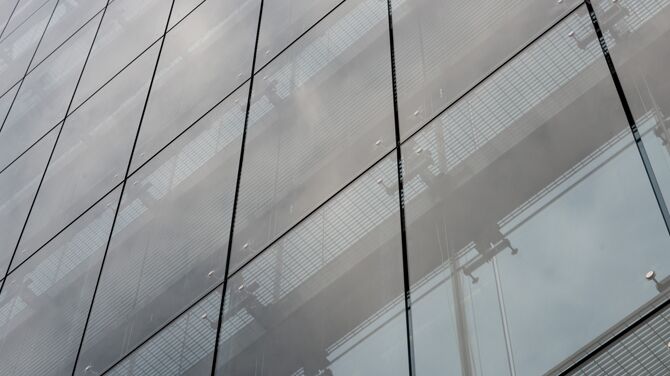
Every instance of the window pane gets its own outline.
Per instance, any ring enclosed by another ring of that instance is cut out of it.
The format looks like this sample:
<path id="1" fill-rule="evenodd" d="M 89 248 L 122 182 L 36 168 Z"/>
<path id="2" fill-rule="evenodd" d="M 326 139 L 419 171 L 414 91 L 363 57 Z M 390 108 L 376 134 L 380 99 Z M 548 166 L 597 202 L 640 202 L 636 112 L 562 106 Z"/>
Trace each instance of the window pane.
<path id="1" fill-rule="evenodd" d="M 14 13 L 8 23 L 5 32 L 5 36 L 10 33 L 19 28 L 22 23 L 32 21 L 25 21 L 35 17 L 35 12 L 42 12 L 44 8 L 48 8 L 47 19 L 56 3 L 55 1 L 39 0 L 19 0 L 18 4 Z M 43 29 L 39 31 L 41 33 Z"/>
<path id="2" fill-rule="evenodd" d="M 436 115 L 459 96 L 474 85 L 530 40 L 548 28 L 550 24 L 565 14 L 577 4 L 578 0 L 552 1 L 514 0 L 510 1 L 473 0 L 392 0 L 398 87 L 399 114 L 402 138 L 406 138 L 412 132 Z"/>
<path id="3" fill-rule="evenodd" d="M 45 170 L 47 161 L 56 140 L 57 128 L 48 134 L 7 169 L 0 174 L 0 275 L 4 277 L 17 244 L 21 231 L 26 219 L 40 180 Z"/>
<path id="4" fill-rule="evenodd" d="M 28 376 L 40 375 L 44 376 L 69 375 L 74 367 L 74 359 L 79 347 L 91 301 L 120 193 L 118 188 L 89 211 L 65 231 L 55 238 L 24 264 L 8 276 L 0 296 L 0 375 Z"/>
<path id="5" fill-rule="evenodd" d="M 645 280 L 645 274 L 652 268 L 663 278 L 670 273 L 670 241 L 593 29 L 584 7 L 557 26 L 405 143 L 402 150 L 405 159 L 407 234 L 412 300 L 417 374 L 502 374 L 539 375 L 549 370 L 658 294 L 654 283 Z M 538 338 L 549 339 L 549 346 L 538 346 Z"/>
<path id="6" fill-rule="evenodd" d="M 87 53 L 91 45 L 99 19 L 95 22 L 91 22 L 26 77 L 18 93 L 14 104 L 0 134 L 0 150 L 4 151 L 0 157 L 0 166 L 4 166 L 16 157 L 38 139 L 61 121 L 64 117 Z"/>
<path id="7" fill-rule="evenodd" d="M 73 104 L 73 109 L 92 94 L 159 38 L 163 34 L 170 7 L 171 2 L 162 0 L 116 0 L 109 4 L 78 88 Z"/>
<path id="8" fill-rule="evenodd" d="M 137 168 L 171 140 L 244 82 L 250 74 L 260 0 L 208 0 L 191 15 L 167 34 L 165 44 L 161 53 L 160 61 L 142 125 L 136 153 L 133 158 L 133 168 Z"/>
<path id="9" fill-rule="evenodd" d="M 115 227 L 77 371 L 81 375 L 88 364 L 99 370 L 107 368 L 221 281 L 224 274 L 241 139 L 248 87 L 244 86 L 228 100 L 222 103 L 186 133 L 129 178 Z"/>
<path id="10" fill-rule="evenodd" d="M 14 259 L 12 268 L 23 260 L 120 182 L 124 178 L 150 80 L 158 53 L 158 46 L 154 46 L 76 111 L 67 118 L 43 183 L 38 194 L 19 247 L 20 251 Z"/>
<path id="11" fill-rule="evenodd" d="M 394 144 L 393 107 L 386 3 L 375 0 L 352 0 L 345 3 L 264 69 L 257 73 L 248 129 L 231 265 L 236 267 L 264 248 L 269 243 L 383 156 Z"/>
<path id="12" fill-rule="evenodd" d="M 0 76 L 3 78 L 0 81 L 0 93 L 4 93 L 24 76 L 31 58 L 43 33 L 57 0 L 53 0 L 43 7 L 34 15 L 11 34 L 5 33 L 2 42 L 0 42 L 0 61 L 4 62 L 0 66 Z"/>
<path id="13" fill-rule="evenodd" d="M 201 301 L 165 328 L 154 337 L 105 374 L 111 376 L 133 376 L 156 375 L 167 376 L 190 375 L 209 375 L 211 371 L 214 347 L 216 340 L 216 327 L 218 320 L 222 292 L 221 287 L 208 295 Z"/>
<path id="14" fill-rule="evenodd" d="M 7 23 L 8 22 L 14 8 L 17 4 L 17 0 L 2 0 L 0 3 L 0 38 L 4 35 L 5 28 Z"/>
<path id="15" fill-rule="evenodd" d="M 171 28 L 178 22 L 184 18 L 190 12 L 194 9 L 200 4 L 204 3 L 205 0 L 174 0 L 173 10 L 170 17 L 169 28 Z"/>
<path id="16" fill-rule="evenodd" d="M 58 4 L 41 42 L 31 65 L 33 67 L 44 59 L 48 54 L 52 52 L 68 38 L 87 22 L 94 22 L 97 28 L 96 18 L 91 19 L 102 10 L 108 1 L 104 0 L 87 0 L 85 1 L 60 1 Z"/>
<path id="17" fill-rule="evenodd" d="M 596 12 L 628 101 L 641 134 L 653 168 L 667 204 L 670 197 L 670 84 L 664 78 L 667 74 L 667 63 L 670 58 L 670 4 L 666 1 L 632 0 L 622 0 L 616 3 L 595 2 Z"/>
<path id="18" fill-rule="evenodd" d="M 296 39 L 300 34 L 304 32 L 337 5 L 342 0 L 294 0 L 289 2 L 278 0 L 265 0 L 263 5 L 264 7 L 258 44 L 258 54 L 256 64 L 256 71 L 263 67 L 270 59 L 279 54 L 280 51 Z"/>
<path id="19" fill-rule="evenodd" d="M 217 363 L 217 375 L 408 375 L 406 330 L 404 313 L 402 259 L 397 193 L 385 188 L 384 184 L 393 185 L 397 180 L 396 158 L 386 158 L 319 209 L 232 277 L 228 283 Z"/>

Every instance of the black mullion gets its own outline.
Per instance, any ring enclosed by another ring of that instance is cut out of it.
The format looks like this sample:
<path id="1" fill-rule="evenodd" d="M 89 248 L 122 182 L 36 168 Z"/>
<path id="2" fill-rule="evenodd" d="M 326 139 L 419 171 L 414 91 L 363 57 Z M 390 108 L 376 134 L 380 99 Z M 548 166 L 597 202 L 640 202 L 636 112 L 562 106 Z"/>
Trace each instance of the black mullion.
<path id="1" fill-rule="evenodd" d="M 645 171 L 649 180 L 667 231 L 670 235 L 670 213 L 668 209 L 657 179 L 642 139 L 633 114 L 626 97 L 623 87 L 619 78 L 605 39 L 593 6 L 590 0 L 583 0 L 587 8 L 598 40 L 609 70 L 612 80 L 614 84 L 636 145 L 644 166 Z"/>
<path id="2" fill-rule="evenodd" d="M 399 119 L 398 98 L 396 68 L 395 50 L 392 9 L 392 0 L 387 0 L 388 24 L 390 54 L 391 66 L 391 75 L 393 98 L 395 139 L 395 144 L 397 164 L 398 192 L 398 196 L 400 223 L 400 229 L 402 250 L 403 272 L 404 299 L 407 349 L 409 372 L 410 376 L 416 374 L 414 361 L 415 357 L 414 350 L 411 303 L 410 289 L 411 289 L 409 274 L 408 255 L 406 228 L 404 186 L 402 147 Z"/>
<path id="3" fill-rule="evenodd" d="M 76 355 L 72 372 L 72 376 L 74 376 L 76 372 L 79 359 L 84 342 L 86 333 L 91 316 L 92 311 L 104 268 L 117 218 L 119 213 L 123 196 L 130 172 L 133 156 L 136 148 L 142 124 L 146 111 L 151 92 L 157 71 L 168 28 L 169 22 L 174 6 L 174 0 L 172 0 L 165 27 L 152 75 L 147 92 L 145 101 L 130 154 L 123 182 L 122 183 L 117 205 L 104 252 L 91 301 L 82 332 L 81 339 Z"/>
<path id="4" fill-rule="evenodd" d="M 249 90 L 245 113 L 245 118 L 241 141 L 240 152 L 232 212 L 225 267 L 223 286 L 217 324 L 211 372 L 211 376 L 215 376 L 216 373 L 217 359 L 219 348 L 219 344 L 223 322 L 224 305 L 229 278 L 230 267 L 232 248 L 236 217 L 244 158 L 247 134 L 255 75 L 255 70 L 260 32 L 263 10 L 264 0 L 260 0 L 259 13 L 253 53 L 249 83 Z"/>

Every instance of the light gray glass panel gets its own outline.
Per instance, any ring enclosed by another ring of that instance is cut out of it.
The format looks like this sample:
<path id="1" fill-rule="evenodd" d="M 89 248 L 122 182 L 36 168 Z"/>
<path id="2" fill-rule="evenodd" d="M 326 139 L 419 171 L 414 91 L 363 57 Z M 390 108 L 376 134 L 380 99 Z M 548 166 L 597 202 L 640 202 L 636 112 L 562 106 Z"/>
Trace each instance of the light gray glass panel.
<path id="1" fill-rule="evenodd" d="M 145 344 L 104 374 L 110 376 L 135 376 L 154 375 L 169 376 L 192 375 L 209 375 L 211 371 L 214 347 L 216 340 L 216 328 L 218 321 L 222 291 L 221 287 L 208 295 L 165 328 Z"/>
<path id="2" fill-rule="evenodd" d="M 7 31 L 0 45 L 0 68 L 0 93 L 3 93 L 19 81 L 27 71 L 30 60 L 33 55 L 55 5 L 57 0 L 53 0 L 43 7 L 26 22 L 8 36 Z"/>
<path id="3" fill-rule="evenodd" d="M 670 198 L 670 83 L 666 80 L 668 61 L 670 61 L 670 1 L 622 0 L 618 2 L 593 1 L 597 16 L 620 79 L 627 99 L 638 127 L 667 205 Z"/>
<path id="4" fill-rule="evenodd" d="M 40 180 L 44 173 L 49 156 L 56 140 L 57 128 L 48 134 L 9 167 L 0 174 L 0 275 L 4 276 L 18 242 L 20 234 L 26 219 Z"/>
<path id="5" fill-rule="evenodd" d="M 40 63 L 48 54 L 52 52 L 86 23 L 95 22 L 96 19 L 92 19 L 97 13 L 102 11 L 108 0 L 85 0 L 83 1 L 60 1 L 57 6 L 36 53 L 31 65 L 33 67 Z"/>
<path id="6" fill-rule="evenodd" d="M 165 30 L 165 24 L 170 9 L 171 1 L 161 0 L 116 0 L 109 4 L 78 88 L 73 104 L 73 109 L 91 95 L 147 48 L 158 40 Z"/>
<path id="7" fill-rule="evenodd" d="M 56 5 L 54 0 L 50 2 L 43 0 L 19 0 L 19 2 L 14 13 L 8 23 L 5 32 L 5 36 L 17 30 L 24 23 L 28 23 L 32 21 L 31 19 L 35 17 L 37 11 L 41 11 L 45 8 L 49 8 L 49 14 L 53 9 L 52 4 Z"/>
<path id="8" fill-rule="evenodd" d="M 84 375 L 85 366 L 91 365 L 98 370 L 106 369 L 221 281 L 224 275 L 229 233 L 248 87 L 244 86 L 148 163 L 129 178 L 113 234 L 76 374 Z"/>
<path id="9" fill-rule="evenodd" d="M 264 6 L 258 45 L 258 54 L 256 62 L 256 70 L 262 67 L 272 58 L 297 38 L 300 34 L 304 32 L 343 0 L 296 0 L 288 2 L 280 0 L 265 0 L 263 6 Z"/>
<path id="10" fill-rule="evenodd" d="M 38 139 L 63 119 L 72 96 L 86 56 L 91 45 L 99 19 L 90 23 L 34 70 L 25 78 L 12 108 L 0 134 L 0 150 L 4 151 L 0 157 L 0 166 L 5 166 Z"/>
<path id="11" fill-rule="evenodd" d="M 520 49 L 529 41 L 546 29 L 555 21 L 575 7 L 579 0 L 516 0 L 502 1 L 480 0 L 392 0 L 398 89 L 399 113 L 402 138 L 406 138 L 413 131 L 428 121 L 503 62 L 507 58 Z"/>
<path id="12" fill-rule="evenodd" d="M 129 162 L 132 146 L 136 135 L 150 80 L 158 53 L 158 45 L 150 49 L 74 113 L 70 114 L 66 120 L 44 180 L 37 197 L 19 247 L 19 252 L 13 261 L 12 268 L 26 258 L 105 194 L 123 180 Z"/>
<path id="13" fill-rule="evenodd" d="M 4 36 L 4 31 L 7 24 L 14 8 L 17 4 L 18 0 L 4 0 L 0 2 L 0 37 Z"/>
<path id="14" fill-rule="evenodd" d="M 0 122 L 5 119 L 10 108 L 11 104 L 15 97 L 17 91 L 19 87 L 19 83 L 17 83 L 2 96 L 0 98 Z M 2 153 L 0 151 L 0 156 Z"/>
<path id="15" fill-rule="evenodd" d="M 397 192 L 383 186 L 397 182 L 397 169 L 395 155 L 383 160 L 320 208 L 233 276 L 228 282 L 217 362 L 217 375 L 408 375 L 406 330 L 403 297 L 402 256 Z"/>
<path id="16" fill-rule="evenodd" d="M 169 25 L 170 28 L 174 26 L 178 22 L 183 19 L 194 9 L 200 4 L 201 4 L 206 0 L 174 0 L 174 7 L 170 18 Z"/>
<path id="17" fill-rule="evenodd" d="M 261 250 L 269 243 L 383 156 L 394 144 L 393 105 L 387 15 L 385 3 L 375 0 L 353 0 L 345 3 L 268 66 L 256 74 L 250 116 L 231 260 L 232 270 Z"/>
<path id="18" fill-rule="evenodd" d="M 142 125 L 136 153 L 133 157 L 133 169 L 144 162 L 247 79 L 250 75 L 260 1 L 256 0 L 208 0 L 185 20 L 167 34 L 160 61 Z"/>
<path id="19" fill-rule="evenodd" d="M 55 238 L 24 264 L 7 277 L 0 299 L 0 374 L 18 376 L 58 376 L 71 374 L 95 287 L 121 189 L 117 189 L 89 211 L 65 231 Z"/>
<path id="20" fill-rule="evenodd" d="M 659 294 L 656 285 L 644 277 L 649 270 L 656 270 L 660 282 L 670 274 L 670 240 L 648 180 L 588 15 L 582 7 L 433 121 L 403 145 L 408 251 L 417 375 L 450 374 L 540 375 L 545 373 Z"/>

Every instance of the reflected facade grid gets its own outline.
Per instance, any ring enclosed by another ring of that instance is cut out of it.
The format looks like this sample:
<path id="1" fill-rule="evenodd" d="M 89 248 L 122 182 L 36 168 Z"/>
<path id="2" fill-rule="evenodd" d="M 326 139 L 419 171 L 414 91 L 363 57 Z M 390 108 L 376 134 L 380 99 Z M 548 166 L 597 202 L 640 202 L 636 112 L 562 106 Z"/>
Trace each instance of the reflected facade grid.
<path id="1" fill-rule="evenodd" d="M 670 84 L 665 80 L 670 53 L 670 0 L 563 0 L 559 1 L 419 0 L 0 0 L 0 375 L 185 375 L 300 376 L 337 375 L 670 375 L 670 213 Z"/>

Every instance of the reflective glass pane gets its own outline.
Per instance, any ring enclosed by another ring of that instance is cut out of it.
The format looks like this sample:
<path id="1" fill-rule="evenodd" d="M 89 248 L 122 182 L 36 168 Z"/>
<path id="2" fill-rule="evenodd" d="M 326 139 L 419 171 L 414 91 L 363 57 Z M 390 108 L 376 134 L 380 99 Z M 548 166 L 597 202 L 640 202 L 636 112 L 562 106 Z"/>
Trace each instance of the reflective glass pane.
<path id="1" fill-rule="evenodd" d="M 51 4 L 55 5 L 56 1 L 40 0 L 19 0 L 15 11 L 8 23 L 6 29 L 5 34 L 13 32 L 20 27 L 23 23 L 32 21 L 26 21 L 36 16 L 36 12 L 40 12 L 45 8 L 49 8 L 49 14 L 53 9 Z"/>
<path id="2" fill-rule="evenodd" d="M 0 125 L 2 120 L 4 120 L 7 115 L 7 113 L 10 108 L 11 104 L 14 99 L 19 86 L 17 82 L 10 90 L 0 97 Z M 0 168 L 4 168 L 4 166 L 0 166 Z"/>
<path id="3" fill-rule="evenodd" d="M 86 56 L 90 48 L 97 25 L 95 21 L 90 23 L 34 70 L 24 79 L 8 117 L 0 134 L 0 150 L 4 151 L 0 157 L 0 166 L 4 166 L 19 155 L 23 151 L 63 119 L 72 96 Z"/>
<path id="4" fill-rule="evenodd" d="M 134 376 L 155 375 L 168 376 L 191 375 L 209 375 L 211 371 L 214 347 L 216 340 L 216 327 L 219 315 L 222 287 L 207 296 L 165 328 L 154 337 L 105 374 L 111 376 Z"/>
<path id="5" fill-rule="evenodd" d="M 227 288 L 217 362 L 217 375 L 408 375 L 406 329 L 403 296 L 403 282 L 398 193 L 384 187 L 384 183 L 391 185 L 397 181 L 397 167 L 394 156 L 383 160 L 284 236 L 230 279 Z"/>
<path id="6" fill-rule="evenodd" d="M 0 275 L 4 277 L 15 249 L 19 240 L 19 236 L 26 219 L 40 180 L 45 170 L 47 161 L 56 140 L 57 129 L 55 129 L 29 150 L 8 168 L 0 173 Z"/>
<path id="7" fill-rule="evenodd" d="M 258 44 L 258 54 L 256 64 L 256 70 L 262 67 L 273 57 L 279 54 L 280 51 L 291 43 L 301 34 L 314 24 L 329 11 L 343 0 L 296 0 L 288 2 L 279 0 L 265 0 L 263 5 L 264 7 Z"/>
<path id="8" fill-rule="evenodd" d="M 651 163 L 662 190 L 666 204 L 670 204 L 670 150 L 670 84 L 664 78 L 667 74 L 667 64 L 670 59 L 670 1 L 622 0 L 617 2 L 594 1 L 595 9 L 628 101 L 650 158 Z"/>
<path id="9" fill-rule="evenodd" d="M 579 0 L 545 0 L 541 1 L 525 0 L 494 1 L 490 0 L 392 0 L 398 89 L 399 113 L 401 132 L 403 139 L 442 110 L 459 96 L 474 85 L 530 40 L 548 28 L 550 24 L 575 7 Z"/>
<path id="10" fill-rule="evenodd" d="M 14 9 L 18 2 L 18 0 L 2 0 L 0 3 L 0 39 L 3 35 L 8 21 L 13 12 Z"/>
<path id="11" fill-rule="evenodd" d="M 185 17 L 193 10 L 200 4 L 201 4 L 206 0 L 174 0 L 174 4 L 172 14 L 170 18 L 169 27 L 173 27 L 174 25 Z"/>
<path id="12" fill-rule="evenodd" d="M 408 249 L 417 374 L 542 375 L 660 293 L 652 281 L 644 279 L 649 270 L 657 270 L 660 279 L 670 274 L 670 241 L 617 94 L 585 8 L 581 8 L 455 104 L 403 145 Z"/>
<path id="13" fill-rule="evenodd" d="M 113 234 L 77 370 L 78 374 L 84 374 L 85 367 L 90 365 L 97 369 L 106 369 L 221 281 L 224 274 L 241 139 L 248 88 L 244 86 L 129 178 Z"/>
<path id="14" fill-rule="evenodd" d="M 106 4 L 107 0 L 87 0 L 83 1 L 60 1 L 58 4 L 41 42 L 31 65 L 33 67 L 44 59 L 48 54 L 52 52 L 68 38 L 87 22 L 95 22 L 94 16 L 101 12 Z"/>
<path id="15" fill-rule="evenodd" d="M 65 231 L 55 238 L 24 264 L 7 277 L 0 299 L 0 374 L 18 376 L 58 376 L 71 374 L 83 331 L 111 227 L 120 192 L 118 188 L 89 211 Z"/>
<path id="16" fill-rule="evenodd" d="M 394 144 L 393 107 L 387 13 L 385 2 L 376 0 L 352 0 L 345 3 L 265 68 L 257 73 L 254 85 L 235 231 L 231 266 L 236 266 L 251 257 L 388 152 Z"/>
<path id="17" fill-rule="evenodd" d="M 167 34 L 160 61 L 142 125 L 137 147 L 138 152 L 133 155 L 133 168 L 136 168 L 246 80 L 250 76 L 260 0 L 207 0 L 185 20 Z"/>
<path id="18" fill-rule="evenodd" d="M 163 34 L 171 3 L 170 1 L 160 0 L 116 0 L 108 6 L 76 94 L 73 104 L 73 109 L 91 95 L 104 84 L 159 38 Z"/>
<path id="19" fill-rule="evenodd" d="M 9 35 L 5 34 L 5 38 L 0 43 L 0 78 L 0 94 L 6 91 L 22 78 L 26 72 L 32 56 L 43 33 L 57 0 L 52 0 L 48 5 L 43 7 L 26 22 L 21 25 L 17 30 Z"/>
<path id="20" fill-rule="evenodd" d="M 19 246 L 19 252 L 13 261 L 12 268 L 21 262 L 115 186 L 124 179 L 150 80 L 158 53 L 158 45 L 149 50 L 81 107 L 67 118 L 43 183 L 38 194 Z"/>

